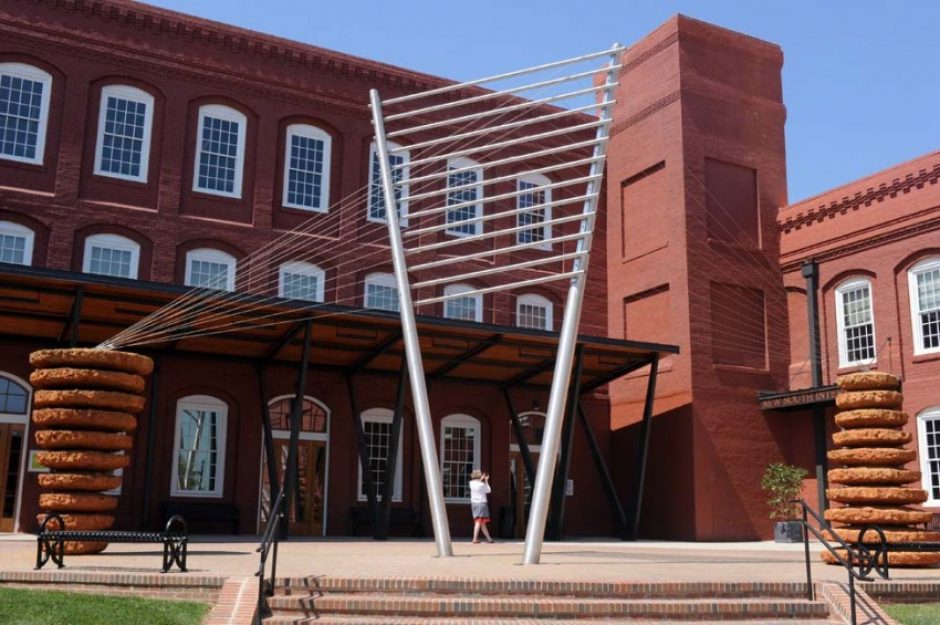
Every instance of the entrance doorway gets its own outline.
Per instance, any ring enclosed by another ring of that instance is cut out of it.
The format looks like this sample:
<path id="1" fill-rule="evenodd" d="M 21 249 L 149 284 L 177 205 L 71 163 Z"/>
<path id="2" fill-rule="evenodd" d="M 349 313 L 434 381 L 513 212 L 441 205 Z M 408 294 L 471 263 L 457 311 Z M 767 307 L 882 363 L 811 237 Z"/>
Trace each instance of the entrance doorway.
<path id="1" fill-rule="evenodd" d="M 328 475 L 328 440 L 329 410 L 319 401 L 311 397 L 305 397 L 301 420 L 301 430 L 298 443 L 298 480 L 300 495 L 297 504 L 292 504 L 289 513 L 289 528 L 292 535 L 316 536 L 325 534 L 325 527 Z M 269 405 L 274 441 L 274 450 L 279 484 L 283 485 L 287 467 L 290 435 L 290 417 L 293 395 L 273 399 Z M 266 525 L 272 499 L 265 453 L 262 449 L 261 466 L 261 481 L 259 515 L 259 531 Z"/>
<path id="2" fill-rule="evenodd" d="M 16 519 L 19 509 L 19 501 L 25 468 L 26 440 L 30 393 L 30 387 L 23 381 L 8 374 L 0 373 L 0 532 L 13 532 L 16 528 Z"/>
<path id="3" fill-rule="evenodd" d="M 510 494 L 512 510 L 512 519 L 513 537 L 518 538 L 524 538 L 532 493 L 531 486 L 526 478 L 525 466 L 519 444 L 512 429 L 510 449 Z M 518 414 L 518 417 L 524 433 L 534 471 L 538 466 L 540 447 L 545 417 L 544 413 L 531 411 Z"/>

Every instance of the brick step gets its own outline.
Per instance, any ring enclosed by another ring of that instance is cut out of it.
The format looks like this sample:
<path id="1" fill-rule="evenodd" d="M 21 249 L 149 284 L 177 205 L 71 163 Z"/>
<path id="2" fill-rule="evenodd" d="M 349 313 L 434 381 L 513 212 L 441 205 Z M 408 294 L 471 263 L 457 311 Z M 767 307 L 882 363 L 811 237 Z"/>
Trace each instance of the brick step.
<path id="1" fill-rule="evenodd" d="M 299 613 L 307 617 L 318 616 L 324 618 L 336 615 L 356 615 L 402 617 L 461 617 L 465 619 L 498 617 L 548 619 L 583 618 L 603 619 L 668 618 L 683 620 L 710 618 L 726 619 L 783 618 L 819 619 L 828 617 L 828 606 L 823 602 L 774 598 L 756 599 L 664 599 L 560 598 L 532 595 L 496 596 L 492 597 L 468 596 L 341 593 L 332 593 L 320 596 L 275 595 L 269 599 L 268 605 L 274 616 L 293 616 Z"/>
<path id="2" fill-rule="evenodd" d="M 333 616 L 317 617 L 278 615 L 263 619 L 263 625 L 692 625 L 728 625 L 732 623 L 736 625 L 844 625 L 842 621 L 836 621 L 821 619 L 778 619 L 697 620 L 596 619 L 537 619 L 527 618 L 509 619 L 505 618 L 493 619 L 468 619 L 464 617 L 445 618 L 435 617 L 422 618 L 418 617 L 356 616 Z"/>
<path id="3" fill-rule="evenodd" d="M 313 576 L 309 577 L 278 578 L 274 593 L 278 595 L 301 596 L 324 593 L 371 593 L 420 595 L 426 593 L 434 595 L 458 594 L 462 596 L 527 595 L 543 595 L 553 597 L 622 598 L 734 598 L 749 597 L 802 599 L 805 595 L 805 584 L 798 582 L 774 583 L 739 582 L 711 582 L 659 583 L 590 581 L 572 582 L 557 580 L 486 579 L 482 580 L 454 578 L 385 578 Z"/>

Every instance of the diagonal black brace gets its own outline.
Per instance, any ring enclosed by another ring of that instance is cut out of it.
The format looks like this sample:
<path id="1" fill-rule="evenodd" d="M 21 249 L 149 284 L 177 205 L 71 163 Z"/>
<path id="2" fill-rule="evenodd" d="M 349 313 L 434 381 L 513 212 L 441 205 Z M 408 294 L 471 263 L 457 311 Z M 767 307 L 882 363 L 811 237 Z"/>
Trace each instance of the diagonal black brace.
<path id="1" fill-rule="evenodd" d="M 427 377 L 433 379 L 438 379 L 444 376 L 448 373 L 466 362 L 470 359 L 499 343 L 502 337 L 501 333 L 491 336 L 442 365 L 432 372 Z"/>
<path id="2" fill-rule="evenodd" d="M 280 491 L 280 481 L 277 470 L 278 459 L 275 453 L 274 443 L 268 398 L 267 382 L 263 362 L 259 361 L 255 365 L 256 375 L 259 393 L 263 431 L 263 441 L 265 453 L 266 467 L 268 476 L 270 504 L 273 504 L 274 499 Z"/>
<path id="3" fill-rule="evenodd" d="M 607 497 L 617 523 L 618 535 L 625 536 L 627 528 L 627 517 L 619 497 L 614 483 L 594 433 L 580 399 L 578 399 L 578 418 L 583 430 L 597 470 L 602 480 Z"/>
<path id="4" fill-rule="evenodd" d="M 69 347 L 73 348 L 77 346 L 78 342 L 84 296 L 84 285 L 79 285 L 76 289 L 69 315 L 59 335 L 58 340 L 61 344 L 65 339 L 67 334 L 69 338 Z"/>
<path id="5" fill-rule="evenodd" d="M 634 499 L 628 515 L 627 533 L 624 537 L 625 540 L 637 540 L 639 532 L 640 515 L 643 496 L 652 418 L 659 362 L 658 353 L 650 360 L 650 368 L 642 422 L 634 473 L 634 485 L 633 489 Z"/>
<path id="6" fill-rule="evenodd" d="M 517 385 L 525 383 L 532 378 L 553 368 L 555 364 L 555 358 L 551 357 L 529 368 L 503 383 L 504 388 L 511 388 Z"/>
<path id="7" fill-rule="evenodd" d="M 566 408 L 566 417 L 562 437 L 562 447 L 553 484 L 551 503 L 551 514 L 545 536 L 551 540 L 561 540 L 563 536 L 566 490 L 571 461 L 574 436 L 574 424 L 580 391 L 581 378 L 583 370 L 584 345 L 580 343 L 576 346 L 575 364 L 568 392 Z"/>
<path id="8" fill-rule="evenodd" d="M 502 390 L 510 417 L 511 423 L 517 443 L 519 447 L 523 462 L 525 472 L 526 480 L 531 489 L 534 487 L 535 475 L 534 465 L 522 425 L 517 412 L 513 403 L 509 389 L 504 387 Z"/>
<path id="9" fill-rule="evenodd" d="M 277 356 L 285 346 L 294 340 L 301 330 L 305 328 L 307 322 L 301 321 L 292 326 L 277 342 L 273 344 L 261 355 L 259 359 L 261 363 L 265 363 Z"/>
<path id="10" fill-rule="evenodd" d="M 299 480 L 299 439 L 308 368 L 310 346 L 312 338 L 312 320 L 305 321 L 303 349 L 299 366 L 297 387 L 291 409 L 291 428 L 284 488 L 287 499 L 286 509 L 289 510 L 292 499 L 295 506 L 295 515 L 298 520 L 302 514 L 301 487 Z M 286 540 L 289 536 L 289 515 L 285 515 L 281 529 L 281 537 Z"/>
<path id="11" fill-rule="evenodd" d="M 351 376 L 356 374 L 367 366 L 376 358 L 382 355 L 401 340 L 402 336 L 402 332 L 396 332 L 391 334 L 379 343 L 370 351 L 364 354 L 360 357 L 347 368 L 347 376 Z"/>
<path id="12" fill-rule="evenodd" d="M 378 516 L 373 525 L 373 537 L 377 540 L 387 540 L 391 513 L 391 503 L 394 492 L 394 485 L 396 478 L 399 450 L 401 435 L 406 388 L 408 381 L 407 359 L 403 356 L 401 364 L 396 394 L 395 407 L 385 465 L 385 470 Z"/>

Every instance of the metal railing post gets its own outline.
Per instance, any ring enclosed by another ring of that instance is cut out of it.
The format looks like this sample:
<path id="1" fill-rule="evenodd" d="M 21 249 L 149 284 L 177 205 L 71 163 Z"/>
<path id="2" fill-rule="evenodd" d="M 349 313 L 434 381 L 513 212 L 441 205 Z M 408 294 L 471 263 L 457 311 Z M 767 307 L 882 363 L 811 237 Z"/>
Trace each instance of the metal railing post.
<path id="1" fill-rule="evenodd" d="M 804 549 L 807 585 L 807 599 L 811 601 L 815 600 L 815 594 L 813 586 L 811 567 L 809 541 L 809 532 L 807 512 L 806 507 L 802 505 L 802 525 L 804 540 Z"/>

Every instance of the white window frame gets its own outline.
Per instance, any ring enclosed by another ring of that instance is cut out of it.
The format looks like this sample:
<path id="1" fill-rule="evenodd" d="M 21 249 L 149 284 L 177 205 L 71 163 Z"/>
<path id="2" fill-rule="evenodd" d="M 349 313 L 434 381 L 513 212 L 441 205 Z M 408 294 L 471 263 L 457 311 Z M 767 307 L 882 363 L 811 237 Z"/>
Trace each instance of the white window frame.
<path id="1" fill-rule="evenodd" d="M 24 413 L 0 412 L 0 424 L 20 424 L 24 425 L 23 442 L 19 472 L 19 477 L 16 487 L 15 501 L 13 514 L 14 522 L 13 532 L 21 532 L 20 521 L 20 513 L 23 500 L 23 491 L 30 460 L 37 450 L 30 448 L 31 433 L 30 431 L 31 421 L 29 417 L 31 413 L 33 394 L 33 388 L 28 382 L 9 372 L 0 370 L 0 376 L 14 382 L 26 390 L 27 394 L 25 409 Z"/>
<path id="2" fill-rule="evenodd" d="M 282 206 L 307 211 L 326 213 L 329 208 L 330 176 L 331 170 L 332 136 L 324 130 L 316 126 L 308 124 L 290 124 L 286 130 L 282 200 Z M 294 135 L 323 141 L 323 170 L 321 174 L 321 182 L 320 203 L 317 207 L 289 202 L 289 180 L 290 174 L 291 140 Z"/>
<path id="3" fill-rule="evenodd" d="M 873 365 L 877 360 L 876 321 L 874 311 L 874 292 L 872 283 L 868 278 L 854 277 L 844 281 L 835 289 L 836 317 L 838 337 L 839 367 L 844 368 Z M 848 361 L 848 347 L 845 334 L 844 307 L 843 293 L 863 287 L 868 287 L 872 330 L 872 342 L 874 354 L 871 359 L 852 361 Z"/>
<path id="4" fill-rule="evenodd" d="M 926 423 L 928 420 L 933 421 L 938 421 L 938 432 L 940 432 L 940 405 L 922 410 L 917 416 L 918 452 L 919 462 L 922 475 L 922 488 L 928 493 L 928 498 L 923 506 L 940 507 L 940 499 L 933 497 L 932 478 L 932 474 L 930 470 L 930 459 L 928 456 Z M 940 480 L 940 472 L 938 472 L 938 480 Z M 938 457 L 935 461 L 940 460 Z"/>
<path id="5" fill-rule="evenodd" d="M 445 203 L 449 205 L 450 187 L 450 168 L 466 168 L 471 167 L 477 175 L 477 181 L 473 188 L 477 193 L 477 199 L 473 218 L 479 218 L 483 216 L 484 194 L 484 177 L 483 166 L 479 163 L 469 158 L 461 157 L 447 160 L 447 171 L 445 195 Z M 483 221 L 477 221 L 473 224 L 473 232 L 458 232 L 448 228 L 444 231 L 448 236 L 463 237 L 475 236 L 483 233 Z M 445 223 L 449 223 L 449 209 L 444 213 Z M 464 210 L 468 207 L 464 207 L 456 210 Z"/>
<path id="6" fill-rule="evenodd" d="M 445 431 L 447 427 L 471 428 L 475 430 L 474 441 L 474 447 L 473 468 L 480 468 L 482 460 L 481 453 L 482 425 L 479 420 L 469 415 L 459 413 L 446 416 L 441 422 L 439 444 L 440 464 L 439 468 L 443 476 L 445 456 Z M 444 497 L 446 503 L 462 503 L 469 504 L 469 497 Z"/>
<path id="7" fill-rule="evenodd" d="M 518 296 L 516 299 L 515 322 L 516 327 L 548 331 L 554 331 L 553 304 L 547 297 L 532 293 L 527 293 Z M 521 305 L 538 306 L 546 308 L 546 328 L 531 328 L 528 326 L 522 326 L 520 323 L 522 315 L 521 316 Z"/>
<path id="8" fill-rule="evenodd" d="M 247 133 L 247 116 L 233 108 L 217 104 L 208 104 L 199 107 L 194 163 L 192 190 L 196 192 L 238 199 L 242 197 L 242 189 L 246 139 Z M 234 192 L 227 192 L 199 187 L 199 172 L 202 150 L 201 145 L 205 119 L 207 117 L 219 118 L 239 123 L 239 130 L 237 142 L 235 177 L 233 183 Z"/>
<path id="9" fill-rule="evenodd" d="M 172 470 L 170 496 L 177 497 L 221 498 L 224 494 L 225 472 L 225 461 L 227 440 L 228 405 L 223 401 L 215 397 L 206 395 L 192 395 L 180 398 L 177 402 L 172 461 Z M 178 488 L 178 461 L 180 450 L 180 433 L 183 411 L 188 408 L 216 411 L 219 415 L 219 433 L 217 439 L 216 485 L 212 491 L 200 491 L 182 490 Z"/>
<path id="10" fill-rule="evenodd" d="M 288 297 L 285 293 L 285 274 L 294 274 L 317 278 L 316 292 L 313 300 L 302 299 L 296 301 L 307 301 L 319 303 L 324 302 L 325 278 L 325 271 L 318 266 L 309 262 L 299 261 L 289 261 L 281 264 L 279 269 L 278 292 L 278 296 L 282 298 Z"/>
<path id="11" fill-rule="evenodd" d="M 99 106 L 98 130 L 94 164 L 94 174 L 102 176 L 137 182 L 146 183 L 148 179 L 149 169 L 149 161 L 154 103 L 154 97 L 144 90 L 127 85 L 108 85 L 102 88 Z M 107 97 L 116 97 L 145 105 L 144 128 L 141 150 L 140 175 L 136 176 L 127 175 L 115 172 L 104 171 L 101 167 L 105 129 L 106 125 Z"/>
<path id="12" fill-rule="evenodd" d="M 934 270 L 940 268 L 940 257 L 930 257 L 919 262 L 908 270 L 908 280 L 914 351 L 914 355 L 940 353 L 940 348 L 923 348 L 923 332 L 920 315 L 919 295 L 917 285 L 917 275 L 921 273 Z"/>
<path id="13" fill-rule="evenodd" d="M 140 245 L 136 242 L 126 237 L 117 234 L 101 233 L 85 237 L 82 272 L 91 274 L 92 249 L 96 247 L 104 249 L 112 249 L 120 251 L 126 251 L 130 253 L 130 269 L 131 275 L 127 279 L 138 279 L 139 273 Z M 122 276 L 113 276 L 109 274 L 93 274 L 114 277 L 125 278 Z"/>
<path id="14" fill-rule="evenodd" d="M 40 116 L 38 126 L 35 158 L 29 158 L 12 155 L 0 154 L 0 158 L 8 160 L 41 165 L 43 163 L 48 123 L 52 84 L 52 75 L 34 66 L 22 63 L 11 62 L 7 63 L 0 63 L 0 75 L 9 75 L 43 83 L 43 91 L 40 103 Z"/>
<path id="15" fill-rule="evenodd" d="M 368 304 L 368 289 L 369 285 L 388 287 L 393 288 L 398 296 L 398 287 L 397 282 L 393 274 L 378 272 L 368 274 L 365 278 L 363 285 L 363 307 L 372 310 L 389 310 L 387 309 L 370 307 Z M 399 301 L 399 309 L 400 307 L 400 298 Z"/>
<path id="16" fill-rule="evenodd" d="M 35 235 L 34 231 L 28 227 L 18 223 L 9 221 L 0 221 L 0 235 L 4 235 L 16 237 L 22 237 L 25 239 L 23 256 L 24 255 L 22 266 L 32 266 Z"/>
<path id="17" fill-rule="evenodd" d="M 186 252 L 186 261 L 184 285 L 196 288 L 209 288 L 192 284 L 192 260 L 198 260 L 206 262 L 223 263 L 227 264 L 231 270 L 227 273 L 225 291 L 235 291 L 235 275 L 237 268 L 237 261 L 235 257 L 221 250 L 213 248 L 198 248 Z"/>
<path id="18" fill-rule="evenodd" d="M 444 295 L 448 296 L 468 293 L 477 289 L 471 285 L 463 284 L 451 284 L 444 287 Z M 480 323 L 483 321 L 483 296 L 480 292 L 475 294 L 465 296 L 473 299 L 475 308 L 473 321 Z M 442 302 L 443 308 L 443 317 L 449 319 L 455 319 L 467 321 L 456 317 L 452 317 L 447 314 L 448 309 L 448 305 L 453 300 L 445 300 Z"/>
<path id="19" fill-rule="evenodd" d="M 536 185 L 536 188 L 530 191 L 540 191 L 544 193 L 545 197 L 543 212 L 543 222 L 541 226 L 543 237 L 543 243 L 532 249 L 545 250 L 552 250 L 552 244 L 548 242 L 551 238 L 551 226 L 548 222 L 552 219 L 552 214 L 551 207 L 552 197 L 551 180 L 545 176 L 540 174 L 532 174 L 526 173 L 519 176 L 516 183 L 516 191 L 519 192 L 519 183 L 523 182 Z M 525 243 L 522 238 L 524 230 L 516 233 L 517 243 Z M 521 213 L 516 216 L 516 226 L 521 227 L 524 225 L 521 221 L 522 214 Z M 520 205 L 523 195 L 517 196 L 516 209 L 522 209 Z M 531 227 L 530 230 L 534 230 L 540 228 L 536 225 Z"/>
<path id="20" fill-rule="evenodd" d="M 392 502 L 402 502 L 403 468 L 403 437 L 404 427 L 399 430 L 399 437 L 396 463 L 395 480 L 392 493 Z M 377 423 L 391 424 L 394 417 L 394 412 L 386 408 L 371 408 L 362 412 L 360 416 L 364 429 L 366 421 Z M 356 492 L 358 502 L 367 501 L 367 497 L 362 494 L 363 488 L 362 462 L 357 462 L 357 481 Z M 382 500 L 382 493 L 377 491 L 377 502 Z"/>
<path id="21" fill-rule="evenodd" d="M 410 165 L 410 152 L 406 150 L 392 155 L 403 159 L 402 176 L 402 183 L 400 189 L 403 199 L 398 202 L 400 215 L 399 220 L 400 227 L 408 227 L 408 204 Z M 374 142 L 370 144 L 369 157 L 367 207 L 367 221 L 384 224 L 388 221 L 384 218 L 373 217 L 373 211 L 376 207 L 372 206 L 373 198 L 372 189 L 374 177 L 374 167 L 379 166 L 377 148 Z M 404 146 L 388 141 L 388 150 L 399 150 Z M 385 210 L 384 204 L 380 209 Z"/>

